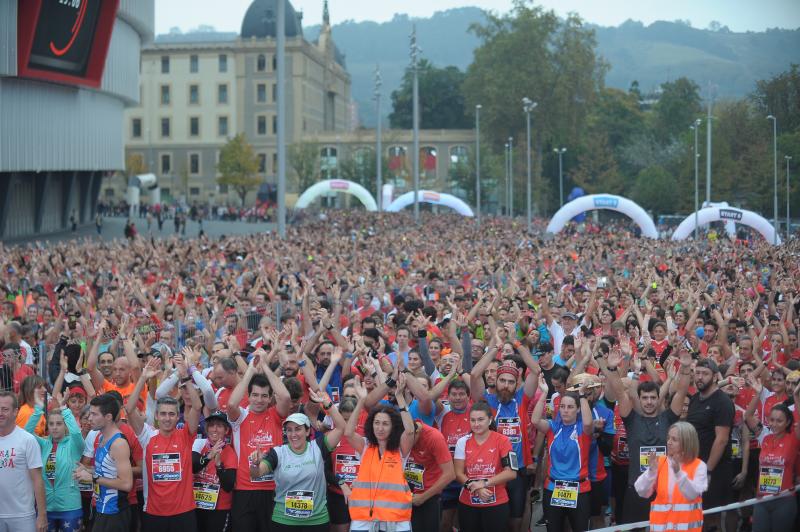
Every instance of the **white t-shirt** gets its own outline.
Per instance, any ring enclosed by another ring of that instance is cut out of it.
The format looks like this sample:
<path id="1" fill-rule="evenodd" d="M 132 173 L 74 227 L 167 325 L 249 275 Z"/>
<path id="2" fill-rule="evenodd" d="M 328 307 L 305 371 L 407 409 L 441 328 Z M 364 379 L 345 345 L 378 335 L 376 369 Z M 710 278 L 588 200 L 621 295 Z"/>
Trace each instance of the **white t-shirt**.
<path id="1" fill-rule="evenodd" d="M 42 468 L 42 461 L 40 447 L 34 436 L 16 426 L 8 436 L 0 436 L 0 485 L 3 493 L 15 495 L 0 497 L 0 518 L 21 518 L 35 516 L 34 504 L 35 500 L 33 484 L 29 470 L 33 469 Z"/>

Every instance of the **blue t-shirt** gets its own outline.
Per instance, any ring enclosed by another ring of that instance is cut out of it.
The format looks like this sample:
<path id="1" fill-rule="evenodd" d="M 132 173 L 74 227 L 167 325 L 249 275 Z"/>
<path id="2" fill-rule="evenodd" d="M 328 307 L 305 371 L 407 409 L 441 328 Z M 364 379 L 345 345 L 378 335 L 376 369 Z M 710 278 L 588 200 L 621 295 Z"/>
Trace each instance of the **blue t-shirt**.
<path id="1" fill-rule="evenodd" d="M 497 432 L 508 437 L 521 466 L 526 466 L 525 459 L 526 455 L 523 451 L 523 442 L 525 433 L 527 412 L 524 407 L 524 390 L 520 388 L 508 403 L 500 403 L 499 399 L 496 394 L 484 391 L 484 398 L 487 402 L 496 412 L 495 419 L 497 426 Z"/>
<path id="2" fill-rule="evenodd" d="M 333 371 L 329 382 L 326 388 L 326 393 L 328 394 L 332 401 L 338 403 L 340 399 L 341 385 L 341 376 L 342 370 L 341 365 L 337 364 Z M 319 365 L 316 368 L 316 377 L 319 382 L 327 369 L 328 367 Z"/>
<path id="3" fill-rule="evenodd" d="M 420 412 L 420 407 L 419 400 L 415 398 L 409 406 L 408 409 L 412 419 L 418 419 L 427 425 L 433 427 L 435 423 L 435 405 L 432 405 L 430 414 L 425 415 Z"/>
<path id="4" fill-rule="evenodd" d="M 582 424 L 578 418 L 575 423 L 567 425 L 562 422 L 561 417 L 548 421 L 550 429 L 547 435 L 547 444 L 550 457 L 548 461 L 547 484 L 546 489 L 550 490 L 554 489 L 554 480 L 578 482 L 587 482 L 588 474 L 588 455 L 591 445 L 590 436 L 584 434 Z"/>

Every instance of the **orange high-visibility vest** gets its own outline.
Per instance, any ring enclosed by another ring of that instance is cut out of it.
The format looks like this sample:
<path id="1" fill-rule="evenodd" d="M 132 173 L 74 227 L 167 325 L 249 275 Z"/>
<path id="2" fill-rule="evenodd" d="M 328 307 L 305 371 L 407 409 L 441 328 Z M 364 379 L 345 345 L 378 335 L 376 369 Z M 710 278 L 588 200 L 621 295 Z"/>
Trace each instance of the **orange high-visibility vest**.
<path id="1" fill-rule="evenodd" d="M 377 446 L 367 445 L 362 456 L 358 474 L 351 487 L 352 491 L 349 503 L 350 520 L 358 521 L 402 522 L 411 520 L 412 508 L 412 494 L 405 478 L 402 458 L 399 450 L 387 451 L 381 457 Z"/>
<path id="2" fill-rule="evenodd" d="M 669 493 L 669 471 L 670 467 L 665 456 L 659 457 L 656 497 L 651 504 L 650 519 L 650 531 L 655 532 L 677 530 L 691 532 L 701 532 L 703 523 L 702 495 L 690 501 L 685 498 L 675 481 L 672 493 Z M 696 459 L 688 464 L 683 464 L 681 468 L 689 478 L 693 479 L 697 468 L 701 461 Z"/>

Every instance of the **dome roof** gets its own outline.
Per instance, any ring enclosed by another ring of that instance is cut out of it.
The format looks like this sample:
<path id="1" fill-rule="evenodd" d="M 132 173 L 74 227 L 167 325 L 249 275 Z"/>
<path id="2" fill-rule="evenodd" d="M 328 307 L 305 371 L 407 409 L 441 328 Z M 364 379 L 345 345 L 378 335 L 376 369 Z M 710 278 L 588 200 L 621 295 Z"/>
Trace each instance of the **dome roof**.
<path id="1" fill-rule="evenodd" d="M 266 37 L 275 38 L 277 34 L 276 24 L 277 6 L 276 0 L 254 0 L 248 9 L 243 20 L 241 30 L 241 39 L 247 39 L 252 37 L 259 38 L 264 38 Z M 291 37 L 302 36 L 302 27 L 300 18 L 297 14 L 290 2 L 286 0 L 285 9 L 285 20 L 286 36 Z"/>

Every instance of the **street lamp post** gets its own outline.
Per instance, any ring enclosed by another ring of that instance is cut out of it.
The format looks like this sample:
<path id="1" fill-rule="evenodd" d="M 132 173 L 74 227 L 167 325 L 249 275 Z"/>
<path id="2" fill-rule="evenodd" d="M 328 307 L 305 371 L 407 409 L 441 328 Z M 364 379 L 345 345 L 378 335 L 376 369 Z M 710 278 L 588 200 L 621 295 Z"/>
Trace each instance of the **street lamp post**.
<path id="1" fill-rule="evenodd" d="M 415 223 L 419 223 L 419 125 L 419 98 L 418 75 L 418 60 L 421 50 L 417 44 L 416 29 L 415 24 L 412 29 L 411 40 L 411 54 L 413 77 L 413 110 L 413 148 L 414 152 L 413 157 L 413 163 L 414 205 L 414 217 Z"/>
<path id="2" fill-rule="evenodd" d="M 769 115 L 767 119 L 773 121 L 773 148 L 774 170 L 774 193 L 773 202 L 774 234 L 774 240 L 773 244 L 777 245 L 778 233 L 778 213 L 777 182 L 777 118 L 773 115 Z"/>
<path id="3" fill-rule="evenodd" d="M 555 148 L 553 151 L 558 155 L 559 167 L 559 207 L 563 206 L 564 202 L 563 195 L 563 171 L 562 156 L 567 150 L 563 148 Z"/>
<path id="4" fill-rule="evenodd" d="M 475 185 L 476 189 L 476 206 L 477 222 L 480 227 L 481 220 L 481 199 L 480 176 L 480 110 L 482 107 L 479 103 L 475 107 L 475 113 L 476 135 L 475 141 L 476 147 L 475 151 L 476 183 Z"/>
<path id="5" fill-rule="evenodd" d="M 509 144 L 506 142 L 504 145 L 504 162 L 505 184 L 504 182 L 505 190 L 505 201 L 506 205 L 505 212 L 507 215 L 509 212 L 508 204 L 509 194 L 508 192 L 509 188 L 509 166 L 508 162 L 509 156 Z"/>
<path id="6" fill-rule="evenodd" d="M 523 105 L 523 109 L 526 115 L 526 121 L 527 143 L 526 147 L 527 151 L 527 226 L 529 233 L 532 229 L 532 213 L 531 209 L 532 197 L 531 166 L 531 127 L 530 116 L 531 112 L 538 104 L 526 97 L 522 99 Z"/>
<path id="7" fill-rule="evenodd" d="M 509 169 L 509 211 L 510 217 L 514 217 L 513 198 L 513 173 L 514 175 L 513 166 L 513 137 L 508 137 L 509 155 L 508 161 Z"/>
<path id="8" fill-rule="evenodd" d="M 382 200 L 382 134 L 381 111 L 381 93 L 382 79 L 379 66 L 376 64 L 375 77 L 375 85 L 374 94 L 376 102 L 376 117 L 377 121 L 376 130 L 376 188 L 378 210 L 380 213 L 383 209 Z"/>
<path id="9" fill-rule="evenodd" d="M 706 177 L 706 201 L 707 205 L 710 205 L 711 199 L 711 168 L 712 146 L 712 106 L 713 102 L 712 85 L 709 81 L 708 88 L 708 97 L 707 120 L 707 136 L 706 140 L 707 144 Z"/>
<path id="10" fill-rule="evenodd" d="M 790 226 L 790 161 L 792 157 L 788 155 L 784 157 L 786 161 L 786 239 L 788 244 L 789 239 L 791 235 Z"/>
<path id="11" fill-rule="evenodd" d="M 698 133 L 699 127 L 702 122 L 698 117 L 690 128 L 690 129 L 694 131 L 694 170 L 695 175 L 694 192 L 695 199 L 694 203 L 695 219 L 694 239 L 697 241 L 699 232 L 699 216 L 698 212 L 699 208 L 699 192 L 698 188 L 699 184 L 699 159 L 700 155 L 698 152 Z"/>
<path id="12" fill-rule="evenodd" d="M 277 0 L 277 32 L 276 52 L 277 82 L 277 137 L 276 141 L 278 169 L 277 173 L 278 227 L 278 234 L 281 239 L 286 238 L 286 117 L 285 64 L 285 0 Z"/>

